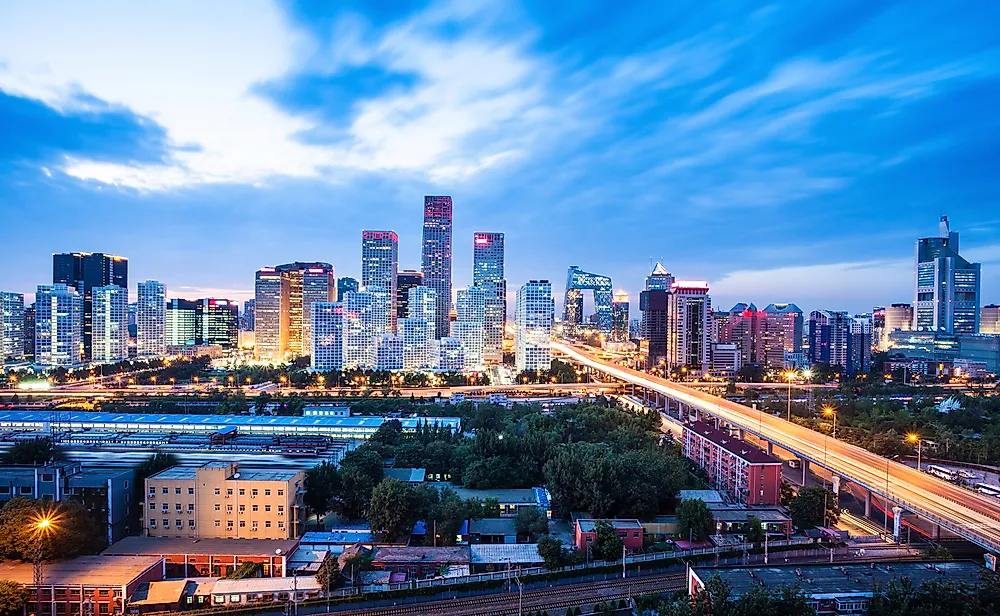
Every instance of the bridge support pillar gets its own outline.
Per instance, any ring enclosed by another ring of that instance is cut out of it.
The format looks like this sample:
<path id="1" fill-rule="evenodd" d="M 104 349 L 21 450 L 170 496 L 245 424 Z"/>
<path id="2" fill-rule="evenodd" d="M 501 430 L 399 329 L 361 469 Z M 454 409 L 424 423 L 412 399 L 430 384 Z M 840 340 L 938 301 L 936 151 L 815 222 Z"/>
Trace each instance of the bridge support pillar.
<path id="1" fill-rule="evenodd" d="M 746 438 L 745 430 L 741 428 L 737 429 L 738 437 L 741 440 L 745 440 Z"/>
<path id="2" fill-rule="evenodd" d="M 934 540 L 940 540 L 941 527 L 937 524 L 933 524 L 931 532 L 931 538 Z"/>
<path id="3" fill-rule="evenodd" d="M 872 500 L 872 494 L 871 490 L 865 490 L 865 497 L 864 506 L 865 504 L 864 514 L 866 518 L 870 518 L 871 514 Z"/>
<path id="4" fill-rule="evenodd" d="M 768 455 L 773 456 L 773 443 L 769 441 L 766 441 L 766 451 Z"/>
<path id="5" fill-rule="evenodd" d="M 832 490 L 835 496 L 839 501 L 839 496 L 841 485 L 841 477 L 834 474 L 832 477 Z"/>
<path id="6" fill-rule="evenodd" d="M 902 519 L 904 510 L 900 507 L 896 506 L 892 508 L 893 516 L 894 514 L 893 534 L 894 540 L 897 544 L 900 540 L 900 536 L 902 524 Z"/>
<path id="7" fill-rule="evenodd" d="M 802 471 L 801 484 L 804 488 L 807 484 L 809 469 L 809 463 L 806 459 L 801 459 L 800 462 Z"/>

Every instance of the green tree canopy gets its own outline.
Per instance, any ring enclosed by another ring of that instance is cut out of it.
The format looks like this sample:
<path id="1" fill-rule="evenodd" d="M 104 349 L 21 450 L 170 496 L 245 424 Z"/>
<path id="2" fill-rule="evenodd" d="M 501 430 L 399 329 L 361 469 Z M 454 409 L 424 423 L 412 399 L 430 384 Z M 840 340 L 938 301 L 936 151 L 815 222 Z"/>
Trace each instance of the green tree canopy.
<path id="1" fill-rule="evenodd" d="M 97 526 L 84 506 L 77 501 L 69 500 L 53 503 L 43 500 L 14 497 L 6 502 L 0 510 L 0 559 L 16 559 L 29 562 L 35 558 L 37 547 L 36 537 L 38 520 L 45 518 L 51 520 L 52 525 L 41 541 L 43 559 L 70 558 L 80 555 L 97 553 L 106 546 L 106 537 Z"/>
<path id="2" fill-rule="evenodd" d="M 807 486 L 800 489 L 797 495 L 789 505 L 789 509 L 793 523 L 797 528 L 806 529 L 824 525 L 825 523 L 832 524 L 838 520 L 839 516 L 836 506 L 836 498 L 832 491 L 821 486 Z M 824 517 L 824 508 L 827 513 Z"/>
<path id="3" fill-rule="evenodd" d="M 52 460 L 56 457 L 56 451 L 53 443 L 51 439 L 47 437 L 44 437 L 23 441 L 16 442 L 2 457 L 3 464 L 33 465 L 38 465 L 43 464 Z"/>
<path id="4" fill-rule="evenodd" d="M 0 616 L 19 616 L 21 615 L 31 596 L 27 588 L 23 585 L 13 581 L 7 580 L 0 580 Z"/>
<path id="5" fill-rule="evenodd" d="M 623 542 L 615 530 L 613 525 L 608 520 L 600 520 L 595 525 L 596 538 L 591 547 L 591 555 L 594 560 L 616 560 L 622 557 Z"/>
<path id="6" fill-rule="evenodd" d="M 372 531 L 384 539 L 393 539 L 410 530 L 419 518 L 419 504 L 416 491 L 412 485 L 393 479 L 385 479 L 374 488 L 368 508 L 366 518 L 370 523 Z"/>
<path id="7" fill-rule="evenodd" d="M 748 516 L 748 517 L 745 527 L 745 540 L 750 543 L 759 548 L 765 539 L 765 530 L 760 519 L 755 516 Z"/>
<path id="8" fill-rule="evenodd" d="M 303 499 L 305 505 L 318 516 L 323 516 L 333 509 L 334 498 L 340 487 L 340 476 L 335 466 L 326 461 L 306 471 L 305 475 L 304 486 L 305 493 Z"/>
<path id="9" fill-rule="evenodd" d="M 518 535 L 525 535 L 531 538 L 535 538 L 548 532 L 548 520 L 544 512 L 537 507 L 519 507 L 515 516 L 515 521 L 516 531 Z"/>
<path id="10" fill-rule="evenodd" d="M 690 537 L 695 542 L 707 540 L 715 531 L 714 519 L 711 511 L 702 499 L 684 499 L 676 506 L 675 515 L 679 523 L 681 537 L 686 538 Z"/>

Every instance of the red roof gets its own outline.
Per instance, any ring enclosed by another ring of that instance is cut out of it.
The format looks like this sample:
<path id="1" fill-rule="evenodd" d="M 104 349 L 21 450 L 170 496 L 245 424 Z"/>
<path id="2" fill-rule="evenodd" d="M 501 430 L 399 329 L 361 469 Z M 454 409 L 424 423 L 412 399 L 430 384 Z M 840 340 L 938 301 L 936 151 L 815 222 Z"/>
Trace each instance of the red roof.
<path id="1" fill-rule="evenodd" d="M 706 422 L 696 421 L 685 426 L 685 430 L 693 431 L 734 455 L 750 463 L 759 464 L 781 464 L 780 460 L 751 444 L 732 436 L 728 432 L 718 429 Z"/>

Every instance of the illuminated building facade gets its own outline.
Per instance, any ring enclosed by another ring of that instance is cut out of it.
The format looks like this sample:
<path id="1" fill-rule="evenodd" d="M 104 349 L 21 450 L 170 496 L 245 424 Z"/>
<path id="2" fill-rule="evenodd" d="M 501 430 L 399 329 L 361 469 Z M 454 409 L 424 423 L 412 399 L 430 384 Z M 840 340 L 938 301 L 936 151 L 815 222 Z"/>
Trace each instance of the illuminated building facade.
<path id="1" fill-rule="evenodd" d="M 873 318 L 871 314 L 855 314 L 850 322 L 851 340 L 850 348 L 851 350 L 850 373 L 867 373 L 871 367 L 873 340 Z"/>
<path id="2" fill-rule="evenodd" d="M 664 267 L 661 263 L 657 262 L 650 274 L 646 277 L 645 286 L 645 290 L 651 290 L 669 291 L 675 280 L 674 276 L 668 271 Z"/>
<path id="3" fill-rule="evenodd" d="M 547 370 L 551 369 L 551 350 L 550 341 L 554 317 L 554 301 L 552 295 L 551 283 L 546 280 L 529 280 L 517 291 L 515 316 L 517 330 L 516 334 L 515 365 L 518 372 Z"/>
<path id="4" fill-rule="evenodd" d="M 24 302 L 24 295 L 10 292 L 0 292 L 0 366 L 6 363 L 17 363 L 24 360 L 25 317 Z"/>
<path id="5" fill-rule="evenodd" d="M 839 366 L 846 370 L 848 374 L 853 374 L 853 366 L 851 362 L 851 318 L 847 312 L 820 310 L 811 312 L 809 326 L 809 364 L 825 363 L 831 366 Z"/>
<path id="6" fill-rule="evenodd" d="M 461 340 L 450 336 L 446 336 L 439 339 L 437 345 L 438 355 L 436 365 L 439 372 L 463 372 L 465 365 L 465 360 L 464 351 Z"/>
<path id="7" fill-rule="evenodd" d="M 283 360 L 287 356 L 300 356 L 305 354 L 311 346 L 311 305 L 317 302 L 333 302 L 336 291 L 335 271 L 331 264 L 319 262 L 296 262 L 275 267 L 263 268 L 257 272 L 255 295 L 255 354 L 258 359 L 277 361 Z"/>
<path id="8" fill-rule="evenodd" d="M 256 272 L 255 289 L 255 314 L 254 321 L 255 343 L 254 351 L 256 360 L 282 361 L 287 344 L 287 331 L 282 326 L 282 276 L 275 267 L 264 267 Z"/>
<path id="9" fill-rule="evenodd" d="M 423 286 L 423 273 L 413 270 L 405 270 L 397 273 L 396 294 L 395 306 L 397 320 L 409 316 L 408 308 L 409 302 L 409 289 L 419 286 Z"/>
<path id="10" fill-rule="evenodd" d="M 992 304 L 990 305 L 982 306 L 980 324 L 980 333 L 997 335 L 1000 334 L 1000 305 Z"/>
<path id="11" fill-rule="evenodd" d="M 785 367 L 785 353 L 802 353 L 803 312 L 796 304 L 786 303 L 777 304 L 772 303 L 756 315 L 758 328 L 757 352 L 754 361 L 771 368 L 781 369 Z"/>
<path id="12" fill-rule="evenodd" d="M 612 328 L 611 306 L 613 293 L 611 277 L 585 272 L 577 266 L 570 266 L 567 275 L 566 291 L 564 309 L 564 320 L 569 323 L 580 324 L 584 322 L 584 310 L 583 291 L 592 289 L 598 326 L 604 334 L 610 336 Z"/>
<path id="13" fill-rule="evenodd" d="M 667 320 L 666 363 L 667 369 L 679 369 L 686 368 L 691 373 L 698 373 L 709 370 L 710 337 L 709 339 L 711 299 L 708 294 L 709 286 L 706 281 L 676 281 L 672 284 L 667 300 Z"/>
<path id="14" fill-rule="evenodd" d="M 373 294 L 365 291 L 345 293 L 344 312 L 345 359 L 345 369 L 368 368 L 372 366 L 374 354 L 374 322 L 376 298 Z"/>
<path id="15" fill-rule="evenodd" d="M 53 255 L 53 283 L 71 286 L 81 295 L 83 301 L 82 326 L 82 340 L 85 360 L 89 360 L 91 356 L 92 330 L 92 288 L 113 285 L 128 289 L 128 260 L 123 257 L 99 253 L 81 253 L 65 253 Z"/>
<path id="16" fill-rule="evenodd" d="M 166 347 L 196 346 L 198 337 L 198 302 L 184 299 L 175 298 L 168 301 L 166 308 L 165 329 Z"/>
<path id="17" fill-rule="evenodd" d="M 452 288 L 452 198 L 448 196 L 425 196 L 422 242 L 422 272 L 424 276 L 424 286 L 434 290 L 436 295 L 435 325 L 434 338 L 446 336 L 449 330 Z"/>
<path id="18" fill-rule="evenodd" d="M 627 293 L 623 291 L 619 291 L 614 294 L 612 302 L 612 327 L 611 334 L 609 339 L 613 342 L 626 342 L 629 338 L 629 298 Z"/>
<path id="19" fill-rule="evenodd" d="M 403 369 L 404 365 L 404 340 L 401 335 L 393 334 L 383 334 L 376 337 L 374 342 L 375 348 L 375 352 L 374 369 L 385 371 L 399 371 Z"/>
<path id="20" fill-rule="evenodd" d="M 393 231 L 374 231 L 364 230 L 362 234 L 362 271 L 361 286 L 370 291 L 378 287 L 390 300 L 383 311 L 379 309 L 375 327 L 377 335 L 394 332 L 396 328 L 397 313 L 395 309 L 397 285 L 398 263 L 398 235 Z"/>
<path id="21" fill-rule="evenodd" d="M 640 310 L 642 314 L 642 330 L 648 345 L 646 359 L 646 369 L 653 369 L 665 365 L 667 352 L 668 320 L 668 308 L 669 294 L 668 290 L 655 289 L 642 291 L 640 295 Z"/>
<path id="22" fill-rule="evenodd" d="M 319 371 L 343 370 L 345 366 L 345 329 L 344 304 L 340 302 L 318 302 L 313 304 L 311 314 L 312 326 L 311 369 Z"/>
<path id="23" fill-rule="evenodd" d="M 505 270 L 505 241 L 503 233 L 487 232 L 475 232 L 473 242 L 473 285 L 484 290 L 485 294 L 484 348 L 483 353 L 485 361 L 492 363 L 502 363 L 502 349 L 504 326 L 506 321 L 507 305 Z"/>
<path id="24" fill-rule="evenodd" d="M 160 357 L 166 355 L 166 289 L 164 284 L 154 280 L 149 280 L 138 283 L 137 291 L 136 326 L 137 354 L 140 357 Z"/>
<path id="25" fill-rule="evenodd" d="M 128 293 L 127 289 L 113 285 L 92 288 L 92 362 L 105 363 L 117 362 L 128 358 Z"/>
<path id="26" fill-rule="evenodd" d="M 981 264 L 969 262 L 959 255 L 959 233 L 951 231 L 947 216 L 942 216 L 940 221 L 939 236 L 919 239 L 916 244 L 915 257 L 915 292 L 913 329 L 920 331 L 933 331 L 960 334 L 979 334 Z"/>
<path id="27" fill-rule="evenodd" d="M 39 285 L 36 290 L 34 315 L 35 319 L 35 363 L 44 366 L 73 367 L 82 362 L 83 296 L 74 287 L 61 283 L 50 285 Z"/>
<path id="28" fill-rule="evenodd" d="M 217 345 L 228 351 L 238 349 L 238 303 L 226 299 L 206 298 L 197 300 L 196 305 L 197 333 L 196 345 Z"/>
<path id="29" fill-rule="evenodd" d="M 433 322 L 429 323 L 422 317 L 408 317 L 399 320 L 398 324 L 404 347 L 403 354 L 403 369 L 408 371 L 424 369 L 430 367 L 430 343 L 432 336 L 430 331 L 433 326 Z"/>

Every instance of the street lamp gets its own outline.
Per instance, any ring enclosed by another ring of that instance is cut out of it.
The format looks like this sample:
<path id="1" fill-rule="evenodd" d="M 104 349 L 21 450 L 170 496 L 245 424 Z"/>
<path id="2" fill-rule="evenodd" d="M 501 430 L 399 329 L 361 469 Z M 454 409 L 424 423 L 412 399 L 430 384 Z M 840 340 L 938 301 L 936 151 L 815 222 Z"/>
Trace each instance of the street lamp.
<path id="1" fill-rule="evenodd" d="M 833 431 L 832 435 L 836 440 L 837 420 L 837 414 L 835 408 L 828 406 L 823 408 L 824 415 L 833 417 Z"/>
<path id="2" fill-rule="evenodd" d="M 43 540 L 56 529 L 55 519 L 50 514 L 44 513 L 40 513 L 33 522 L 30 528 L 35 537 L 35 556 L 33 576 L 35 586 L 41 586 L 43 582 L 42 569 L 42 558 Z"/>
<path id="3" fill-rule="evenodd" d="M 916 443 L 918 452 L 917 461 L 917 470 L 920 471 L 921 469 L 921 458 L 922 440 L 917 433 L 911 433 L 907 435 L 907 440 L 912 443 Z"/>
<path id="4" fill-rule="evenodd" d="M 787 395 L 787 421 L 791 423 L 791 387 L 792 381 L 795 376 L 795 372 L 791 371 L 787 371 L 784 375 L 787 380 L 788 384 Z"/>

